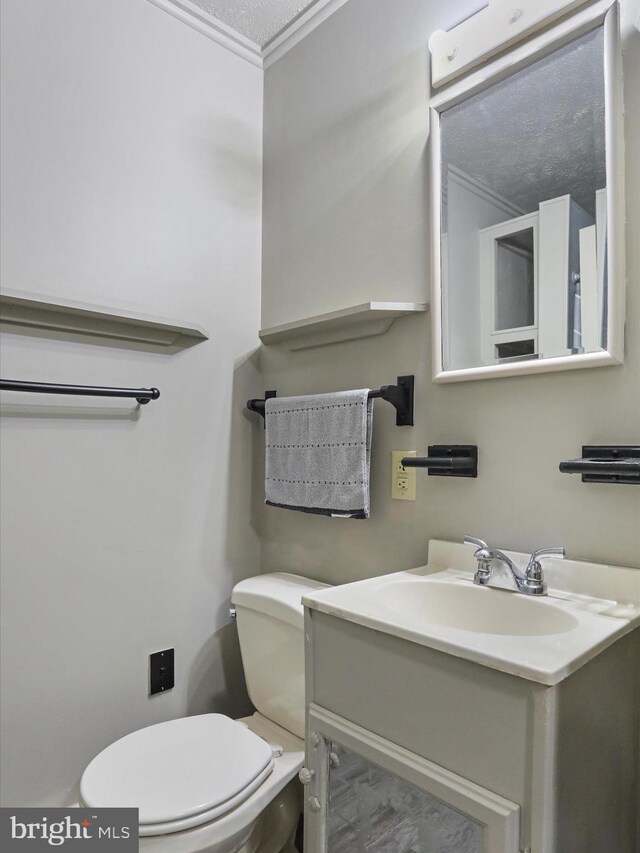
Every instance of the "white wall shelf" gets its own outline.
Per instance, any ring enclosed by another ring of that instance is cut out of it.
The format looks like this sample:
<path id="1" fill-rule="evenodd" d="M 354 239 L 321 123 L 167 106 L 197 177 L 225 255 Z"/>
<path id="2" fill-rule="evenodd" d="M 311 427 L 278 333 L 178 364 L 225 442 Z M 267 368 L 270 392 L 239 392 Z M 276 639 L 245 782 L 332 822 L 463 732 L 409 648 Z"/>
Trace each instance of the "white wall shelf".
<path id="1" fill-rule="evenodd" d="M 0 295 L 0 322 L 9 326 L 89 335 L 168 347 L 175 346 L 184 346 L 208 339 L 208 333 L 198 325 L 84 303 L 16 291 L 4 290 Z"/>
<path id="2" fill-rule="evenodd" d="M 378 335 L 386 333 L 395 320 L 404 316 L 411 316 L 428 310 L 428 303 L 382 302 L 369 302 L 358 305 L 302 319 L 297 321 L 260 330 L 259 337 L 264 345 L 279 344 L 284 345 L 290 350 L 299 350 Z"/>

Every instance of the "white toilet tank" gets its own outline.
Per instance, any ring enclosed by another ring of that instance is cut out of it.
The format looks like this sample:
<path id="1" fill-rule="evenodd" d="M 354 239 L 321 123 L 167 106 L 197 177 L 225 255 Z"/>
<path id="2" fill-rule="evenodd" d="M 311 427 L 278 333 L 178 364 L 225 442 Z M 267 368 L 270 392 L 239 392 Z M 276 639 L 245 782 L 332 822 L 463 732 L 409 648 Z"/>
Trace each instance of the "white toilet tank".
<path id="1" fill-rule="evenodd" d="M 300 598 L 308 592 L 326 587 L 326 584 L 288 573 L 273 573 L 250 578 L 237 583 L 232 594 L 232 602 L 235 606 L 241 653 L 249 695 L 258 712 L 299 737 L 304 739 L 305 709 L 304 658 L 304 610 Z"/>

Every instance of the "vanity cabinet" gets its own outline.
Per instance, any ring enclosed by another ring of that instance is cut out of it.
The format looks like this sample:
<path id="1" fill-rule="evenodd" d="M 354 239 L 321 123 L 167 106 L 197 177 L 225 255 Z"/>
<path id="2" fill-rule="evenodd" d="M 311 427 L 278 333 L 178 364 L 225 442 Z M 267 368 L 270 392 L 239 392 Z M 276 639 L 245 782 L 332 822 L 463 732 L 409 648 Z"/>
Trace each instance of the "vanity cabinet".
<path id="1" fill-rule="evenodd" d="M 627 634 L 558 684 L 549 686 L 464 659 L 307 607 L 306 614 L 307 743 L 305 802 L 305 853 L 433 853 L 614 853 L 634 853 L 636 839 L 638 736 L 638 662 L 640 658 L 640 630 Z"/>

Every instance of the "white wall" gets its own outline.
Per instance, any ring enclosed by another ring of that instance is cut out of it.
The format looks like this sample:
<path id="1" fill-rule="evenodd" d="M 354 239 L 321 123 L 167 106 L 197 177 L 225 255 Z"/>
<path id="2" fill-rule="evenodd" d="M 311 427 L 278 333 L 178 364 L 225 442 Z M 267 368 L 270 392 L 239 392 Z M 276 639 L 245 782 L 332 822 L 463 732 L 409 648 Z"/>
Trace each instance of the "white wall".
<path id="1" fill-rule="evenodd" d="M 3 805 L 57 805 L 71 801 L 82 768 L 102 747 L 133 729 L 165 719 L 214 709 L 240 714 L 248 708 L 233 626 L 227 622 L 228 597 L 234 581 L 257 572 L 260 546 L 251 519 L 248 448 L 253 428 L 240 403 L 256 385 L 253 353 L 259 324 L 262 72 L 143 0 L 2 0 L 3 286 L 193 321 L 207 327 L 211 340 L 174 354 L 61 335 L 26 336 L 8 330 L 3 337 L 3 377 L 55 382 L 160 387 L 162 397 L 131 418 L 136 401 L 37 397 L 3 392 L 2 443 Z M 147 697 L 147 655 L 172 645 L 176 651 L 176 687 L 170 694 Z"/>
<path id="2" fill-rule="evenodd" d="M 640 488 L 581 484 L 580 478 L 558 473 L 559 461 L 579 456 L 582 444 L 640 442 L 640 192 L 640 55 L 638 31 L 626 36 L 624 65 L 626 106 L 628 299 L 626 361 L 624 366 L 527 377 L 435 386 L 431 380 L 429 315 L 399 321 L 382 337 L 294 353 L 273 346 L 262 349 L 263 386 L 284 395 L 387 384 L 405 372 L 416 374 L 416 427 L 395 428 L 393 409 L 379 400 L 375 406 L 372 459 L 372 517 L 369 521 L 345 522 L 264 507 L 261 521 L 263 570 L 286 569 L 330 581 L 350 580 L 423 564 L 430 536 L 460 540 L 466 532 L 519 551 L 563 543 L 571 556 L 640 567 Z M 428 37 L 435 28 L 447 29 L 483 5 L 472 0 L 351 0 L 265 72 L 263 291 L 262 324 L 267 326 L 369 300 L 424 300 L 428 294 L 428 159 L 427 155 Z M 389 500 L 391 449 L 425 450 L 428 443 L 478 443 L 480 459 L 478 480 L 437 478 L 418 471 L 418 500 L 414 503 Z M 263 435 L 255 429 L 255 490 L 261 490 Z M 638 6 L 626 0 L 622 8 L 626 20 Z"/>

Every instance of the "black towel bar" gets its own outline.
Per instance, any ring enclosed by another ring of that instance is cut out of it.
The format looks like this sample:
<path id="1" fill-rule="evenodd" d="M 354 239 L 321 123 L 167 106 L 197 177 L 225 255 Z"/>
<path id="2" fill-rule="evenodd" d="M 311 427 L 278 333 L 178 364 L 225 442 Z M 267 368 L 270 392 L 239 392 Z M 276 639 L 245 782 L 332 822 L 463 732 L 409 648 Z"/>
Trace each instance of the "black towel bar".
<path id="1" fill-rule="evenodd" d="M 477 478 L 478 449 L 476 445 L 434 445 L 427 448 L 427 457 L 403 457 L 401 461 L 404 468 L 427 468 L 429 476 L 467 477 Z"/>
<path id="2" fill-rule="evenodd" d="M 6 390 L 23 392 L 65 395 L 111 397 L 124 398 L 135 398 L 139 404 L 145 404 L 160 397 L 160 391 L 156 388 L 138 388 L 140 389 L 94 386 L 70 385 L 51 383 L 46 383 L 12 380 L 0 380 L 0 390 Z"/>
<path id="3" fill-rule="evenodd" d="M 374 399 L 381 398 L 392 404 L 396 410 L 396 426 L 413 426 L 414 396 L 414 375 L 397 376 L 397 384 L 384 386 L 379 389 L 370 391 L 368 397 Z M 265 417 L 265 400 L 276 396 L 276 391 L 267 391 L 264 399 L 255 398 L 247 401 L 247 409 Z"/>
<path id="4" fill-rule="evenodd" d="M 636 446 L 582 446 L 583 458 L 579 459 L 561 461 L 558 469 L 563 473 L 582 474 L 582 482 L 597 483 L 640 484 L 640 445 Z"/>

